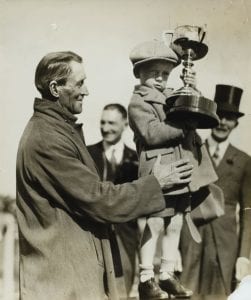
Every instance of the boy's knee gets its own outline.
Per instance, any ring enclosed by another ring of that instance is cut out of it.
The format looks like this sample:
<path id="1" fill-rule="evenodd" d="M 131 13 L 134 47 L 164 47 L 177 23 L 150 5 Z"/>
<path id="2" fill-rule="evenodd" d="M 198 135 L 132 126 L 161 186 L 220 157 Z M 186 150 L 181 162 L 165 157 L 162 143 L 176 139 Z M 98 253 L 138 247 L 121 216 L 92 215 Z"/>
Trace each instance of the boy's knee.
<path id="1" fill-rule="evenodd" d="M 168 226 L 168 231 L 172 233 L 176 233 L 180 232 L 181 229 L 183 224 L 183 216 L 182 214 L 178 214 L 174 216 L 171 220 L 170 224 Z"/>
<path id="2" fill-rule="evenodd" d="M 156 217 L 152 217 L 154 218 L 149 218 L 147 219 L 147 223 L 151 230 L 152 231 L 156 232 L 160 232 L 163 231 L 164 227 L 164 219 L 162 218 Z"/>

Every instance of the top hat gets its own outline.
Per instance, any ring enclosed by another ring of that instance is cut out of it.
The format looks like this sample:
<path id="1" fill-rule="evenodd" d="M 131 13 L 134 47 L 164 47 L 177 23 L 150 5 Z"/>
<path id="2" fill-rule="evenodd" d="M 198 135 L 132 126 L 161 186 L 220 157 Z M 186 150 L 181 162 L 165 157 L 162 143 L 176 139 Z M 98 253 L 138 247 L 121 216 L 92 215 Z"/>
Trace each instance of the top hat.
<path id="1" fill-rule="evenodd" d="M 147 62 L 155 60 L 163 60 L 172 63 L 176 66 L 180 63 L 180 59 L 176 53 L 170 48 L 166 46 L 164 42 L 155 40 L 151 40 L 153 41 L 149 41 L 138 44 L 131 52 L 129 57 L 130 59 L 133 64 L 133 71 L 136 78 L 138 78 L 139 77 L 138 70 L 141 65 Z"/>
<path id="2" fill-rule="evenodd" d="M 238 87 L 220 84 L 219 84 L 217 85 L 216 86 L 216 90 L 214 100 L 217 104 L 217 112 L 222 112 L 231 113 L 235 114 L 238 118 L 244 116 L 244 113 L 240 112 L 239 109 L 240 102 L 243 90 L 242 89 Z"/>

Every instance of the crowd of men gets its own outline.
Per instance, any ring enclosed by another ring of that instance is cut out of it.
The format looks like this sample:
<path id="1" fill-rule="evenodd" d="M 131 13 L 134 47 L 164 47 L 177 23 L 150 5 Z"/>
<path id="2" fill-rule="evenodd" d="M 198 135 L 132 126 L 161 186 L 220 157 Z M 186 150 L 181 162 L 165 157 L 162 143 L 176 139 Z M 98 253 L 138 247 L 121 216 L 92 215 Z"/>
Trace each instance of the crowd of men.
<path id="1" fill-rule="evenodd" d="M 231 131 L 238 126 L 238 119 L 244 115 L 239 110 L 242 90 L 237 87 L 217 84 L 215 97 L 218 107 L 217 112 L 220 118 L 220 125 L 211 130 L 211 134 L 205 142 L 211 156 L 219 177 L 217 184 L 223 189 L 225 198 L 225 212 L 223 216 L 211 221 L 197 224 L 202 238 L 202 243 L 196 243 L 191 237 L 184 222 L 180 245 L 183 269 L 181 273 L 181 281 L 195 293 L 194 299 L 215 299 L 215 295 L 224 299 L 235 289 L 237 283 L 243 278 L 250 273 L 250 263 L 251 215 L 250 204 L 251 188 L 251 163 L 250 158 L 247 154 L 233 146 L 230 142 Z M 91 154 L 103 175 L 105 166 L 109 169 L 113 159 L 106 154 L 110 152 L 121 158 L 116 160 L 116 167 L 117 177 L 108 179 L 114 182 L 119 178 L 120 183 L 135 179 L 137 174 L 137 162 L 136 153 L 123 144 L 122 135 L 127 125 L 126 110 L 116 103 L 105 106 L 101 118 L 100 125 L 103 141 L 88 147 Z M 124 279 L 128 286 L 128 278 L 132 279 L 131 274 L 127 272 L 129 265 L 131 271 L 138 269 L 134 264 L 137 251 L 138 236 L 135 222 L 120 224 L 123 230 L 118 232 L 117 238 L 124 241 L 120 248 L 121 257 L 123 261 L 129 254 L 131 264 L 125 264 L 123 269 Z M 127 170 L 123 164 L 125 159 L 128 163 Z M 128 252 L 124 251 L 123 247 L 128 247 Z M 132 178 L 127 177 L 130 173 Z M 127 288 L 127 292 L 131 290 Z"/>
<path id="2" fill-rule="evenodd" d="M 17 205 L 16 212 L 19 231 L 20 257 L 20 300 L 45 300 L 43 299 L 68 300 L 128 299 L 132 290 L 133 284 L 138 275 L 139 246 L 140 240 L 137 218 L 166 212 L 166 202 L 163 191 L 184 185 L 184 180 L 189 183 L 193 168 L 189 160 L 185 159 L 169 163 L 168 168 L 157 159 L 150 174 L 138 178 L 138 157 L 135 151 L 126 146 L 123 141 L 123 133 L 127 126 L 127 109 L 118 103 L 110 103 L 103 108 L 100 121 L 102 140 L 94 145 L 86 146 L 82 125 L 78 123 L 76 115 L 82 112 L 83 100 L 89 93 L 85 83 L 86 75 L 81 57 L 73 52 L 52 52 L 43 57 L 36 69 L 35 84 L 42 97 L 34 100 L 34 113 L 27 125 L 20 141 L 17 157 Z M 198 243 L 193 240 L 186 222 L 184 222 L 180 238 L 180 255 L 182 271 L 166 293 L 160 293 L 160 286 L 150 285 L 139 300 L 151 300 L 183 297 L 201 300 L 208 299 L 226 299 L 241 280 L 251 273 L 250 261 L 251 233 L 251 161 L 250 156 L 230 144 L 231 133 L 238 125 L 239 118 L 245 115 L 239 110 L 242 92 L 239 87 L 220 84 L 216 88 L 214 100 L 217 104 L 217 113 L 219 117 L 219 125 L 211 130 L 211 134 L 205 142 L 219 180 L 214 183 L 222 189 L 224 196 L 224 215 L 213 220 L 196 223 L 202 242 Z"/>

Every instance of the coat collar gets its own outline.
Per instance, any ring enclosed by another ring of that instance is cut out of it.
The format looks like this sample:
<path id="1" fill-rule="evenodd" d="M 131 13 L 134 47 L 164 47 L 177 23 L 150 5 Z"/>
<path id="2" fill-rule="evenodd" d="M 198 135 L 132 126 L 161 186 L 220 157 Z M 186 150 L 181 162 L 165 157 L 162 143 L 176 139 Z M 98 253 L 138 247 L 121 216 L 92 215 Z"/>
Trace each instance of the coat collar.
<path id="1" fill-rule="evenodd" d="M 82 127 L 82 124 L 76 124 L 77 118 L 77 117 L 72 114 L 68 111 L 62 107 L 56 102 L 45 99 L 35 98 L 34 105 L 34 113 L 38 112 L 59 120 L 63 120 L 69 123 L 75 127 Z"/>
<path id="2" fill-rule="evenodd" d="M 167 89 L 162 93 L 155 89 L 153 89 L 143 85 L 137 85 L 134 90 L 134 94 L 138 94 L 142 96 L 144 101 L 153 102 L 162 104 L 166 104 L 166 99 L 169 94 L 170 96 L 171 91 L 172 91 L 171 89 Z"/>

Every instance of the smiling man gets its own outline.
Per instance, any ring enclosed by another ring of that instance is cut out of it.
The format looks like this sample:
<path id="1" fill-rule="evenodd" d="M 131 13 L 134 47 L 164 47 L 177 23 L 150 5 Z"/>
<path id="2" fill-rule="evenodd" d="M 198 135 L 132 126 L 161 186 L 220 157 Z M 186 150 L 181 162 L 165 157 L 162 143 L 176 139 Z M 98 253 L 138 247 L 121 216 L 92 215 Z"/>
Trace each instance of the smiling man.
<path id="1" fill-rule="evenodd" d="M 117 300 L 119 295 L 116 291 L 109 239 L 109 223 L 115 223 L 126 222 L 140 216 L 163 210 L 166 206 L 161 190 L 181 183 L 183 169 L 175 169 L 173 174 L 158 162 L 152 174 L 134 182 L 121 185 L 115 185 L 110 182 L 102 182 L 95 164 L 86 147 L 81 124 L 78 124 L 76 114 L 82 113 L 83 98 L 89 94 L 85 84 L 86 76 L 81 57 L 75 53 L 66 51 L 50 53 L 43 57 L 36 69 L 35 84 L 42 97 L 34 101 L 34 113 L 27 125 L 20 140 L 17 156 L 16 178 L 17 194 L 17 216 L 19 231 L 20 257 L 20 300 L 42 300 L 46 299 L 61 300 L 102 300 L 106 299 Z M 192 166 L 183 161 L 188 169 L 192 173 Z"/>
<path id="2" fill-rule="evenodd" d="M 120 104 L 116 103 L 111 103 L 104 107 L 101 115 L 100 124 L 100 129 L 103 140 L 93 145 L 88 146 L 88 150 L 94 159 L 100 171 L 103 180 L 109 180 L 115 183 L 123 183 L 137 179 L 138 165 L 137 153 L 124 144 L 122 137 L 124 131 L 128 125 L 126 109 Z"/>
<path id="3" fill-rule="evenodd" d="M 123 134 L 128 125 L 126 108 L 118 103 L 109 103 L 103 109 L 100 121 L 100 129 L 103 140 L 87 147 L 100 172 L 101 176 L 104 181 L 111 181 L 114 183 L 119 184 L 136 180 L 138 176 L 138 160 L 136 152 L 125 145 L 122 139 Z M 135 256 L 138 246 L 137 227 L 136 220 L 120 224 L 116 224 L 114 227 L 116 239 L 113 239 L 113 243 L 118 243 L 120 253 L 113 252 L 113 256 L 118 288 L 121 296 L 125 296 L 129 294 L 134 279 L 135 261 Z M 123 282 L 125 287 L 125 291 L 123 291 Z M 116 248 L 116 245 L 113 245 L 112 249 Z"/>
<path id="4" fill-rule="evenodd" d="M 181 248 L 183 255 L 183 269 L 182 280 L 186 285 L 201 295 L 199 299 L 202 299 L 202 295 L 207 295 L 206 299 L 225 299 L 239 281 L 246 275 L 250 265 L 251 236 L 251 158 L 247 154 L 230 144 L 230 137 L 232 132 L 238 125 L 238 119 L 244 115 L 239 109 L 240 102 L 243 90 L 238 87 L 220 84 L 216 86 L 215 101 L 217 104 L 217 113 L 220 119 L 219 126 L 211 130 L 211 135 L 207 141 L 207 146 L 219 178 L 216 184 L 223 190 L 225 201 L 225 214 L 209 223 L 199 227 L 202 239 L 202 244 L 197 244 L 187 237 L 187 231 L 185 227 L 182 233 L 181 244 Z"/>

